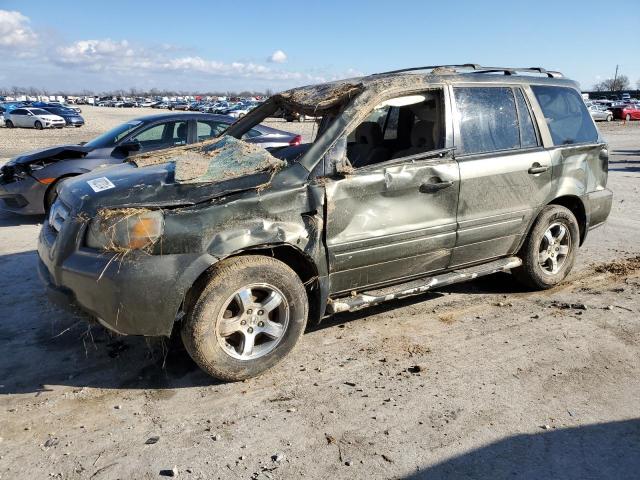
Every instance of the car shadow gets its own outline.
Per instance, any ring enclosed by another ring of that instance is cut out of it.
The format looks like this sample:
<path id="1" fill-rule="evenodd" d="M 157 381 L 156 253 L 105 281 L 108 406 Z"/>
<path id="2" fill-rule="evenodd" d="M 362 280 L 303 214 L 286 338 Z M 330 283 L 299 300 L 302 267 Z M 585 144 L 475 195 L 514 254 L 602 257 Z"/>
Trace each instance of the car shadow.
<path id="1" fill-rule="evenodd" d="M 213 385 L 221 383 L 205 374 L 191 359 L 177 338 L 166 339 L 119 336 L 92 322 L 89 317 L 79 313 L 69 313 L 53 306 L 47 300 L 45 290 L 37 277 L 37 253 L 32 251 L 0 256 L 0 288 L 3 292 L 0 302 L 3 319 L 0 323 L 0 350 L 6 360 L 0 363 L 0 394 L 44 392 L 58 386 L 136 389 L 171 389 Z M 449 293 L 515 293 L 523 290 L 515 286 L 509 274 L 497 274 L 491 276 L 412 297 L 392 301 L 355 312 L 338 314 L 324 319 L 320 325 L 309 329 L 310 332 L 326 329 L 374 315 L 432 300 Z"/>
<path id="2" fill-rule="evenodd" d="M 5 227 L 27 225 L 38 225 L 43 223 L 45 219 L 45 215 L 34 215 L 26 216 L 20 215 L 4 210 L 0 210 L 0 227 Z"/>
<path id="3" fill-rule="evenodd" d="M 37 253 L 30 251 L 0 256 L 0 318 L 0 349 L 3 359 L 0 363 L 0 396 L 4 394 L 45 392 L 59 386 L 140 389 L 169 389 L 219 384 L 199 369 L 176 339 L 155 339 L 119 336 L 94 323 L 86 316 L 54 307 L 47 301 L 46 292 L 37 275 Z"/>
<path id="4" fill-rule="evenodd" d="M 404 480 L 474 479 L 479 480 L 523 479 L 540 480 L 562 479 L 567 480 L 600 479 L 625 479 L 638 478 L 640 470 L 640 419 L 595 424 L 554 430 L 544 430 L 539 433 L 515 435 L 489 444 L 485 446 L 454 457 L 405 477 Z"/>

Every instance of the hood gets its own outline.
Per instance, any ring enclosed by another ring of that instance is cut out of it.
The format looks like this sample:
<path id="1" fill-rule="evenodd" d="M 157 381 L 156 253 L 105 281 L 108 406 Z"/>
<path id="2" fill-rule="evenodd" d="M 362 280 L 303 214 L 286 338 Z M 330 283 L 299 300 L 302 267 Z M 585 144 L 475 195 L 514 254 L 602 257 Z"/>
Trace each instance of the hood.
<path id="1" fill-rule="evenodd" d="M 59 190 L 60 199 L 75 210 L 93 215 L 101 208 L 146 207 L 176 207 L 193 205 L 225 195 L 256 188 L 268 184 L 272 176 L 270 172 L 262 172 L 251 175 L 205 184 L 181 183 L 175 181 L 175 165 L 168 163 L 139 168 L 129 162 L 117 165 L 98 169 L 86 174 L 68 179 Z"/>
<path id="2" fill-rule="evenodd" d="M 8 165 L 25 165 L 40 160 L 51 158 L 82 158 L 94 149 L 88 147 L 77 145 L 61 145 L 59 146 L 36 150 L 17 156 L 5 164 Z"/>

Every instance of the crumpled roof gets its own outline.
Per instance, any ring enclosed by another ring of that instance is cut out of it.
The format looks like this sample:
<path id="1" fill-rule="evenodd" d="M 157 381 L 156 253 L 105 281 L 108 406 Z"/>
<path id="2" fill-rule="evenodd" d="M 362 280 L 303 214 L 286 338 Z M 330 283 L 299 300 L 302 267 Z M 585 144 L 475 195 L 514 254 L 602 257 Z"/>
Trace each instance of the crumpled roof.
<path id="1" fill-rule="evenodd" d="M 297 88 L 279 93 L 276 97 L 285 103 L 297 109 L 312 113 L 316 111 L 325 110 L 342 103 L 361 92 L 363 88 L 362 83 L 349 80 L 340 81 Z"/>
<path id="2" fill-rule="evenodd" d="M 180 183 L 213 183 L 262 172 L 274 172 L 285 166 L 286 162 L 272 156 L 268 151 L 257 145 L 248 143 L 230 136 L 221 137 L 223 138 L 194 145 L 185 146 L 134 156 L 129 160 L 140 167 L 169 163 L 173 163 L 175 167 L 175 182 Z"/>

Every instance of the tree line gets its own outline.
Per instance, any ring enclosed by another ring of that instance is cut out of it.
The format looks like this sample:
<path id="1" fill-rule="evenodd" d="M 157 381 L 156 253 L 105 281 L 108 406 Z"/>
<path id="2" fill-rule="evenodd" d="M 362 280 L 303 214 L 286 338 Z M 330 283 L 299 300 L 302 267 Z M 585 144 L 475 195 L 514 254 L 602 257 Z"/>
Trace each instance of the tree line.
<path id="1" fill-rule="evenodd" d="M 198 92 L 190 91 L 153 88 L 149 90 L 144 90 L 136 88 L 124 89 L 116 89 L 97 92 L 88 89 L 76 90 L 52 90 L 44 88 L 15 86 L 7 87 L 0 86 L 0 96 L 16 96 L 20 95 L 37 96 L 48 96 L 53 95 L 66 96 L 89 97 L 97 96 L 102 97 L 106 96 L 123 97 L 142 97 L 207 96 L 247 97 L 260 96 L 271 96 L 274 92 L 269 89 L 262 91 L 212 91 Z"/>
<path id="2" fill-rule="evenodd" d="M 594 91 L 599 92 L 616 92 L 625 90 L 629 90 L 631 88 L 631 84 L 628 77 L 625 75 L 618 75 L 617 77 L 606 79 L 594 85 Z M 637 88 L 640 89 L 640 78 L 636 83 Z"/>

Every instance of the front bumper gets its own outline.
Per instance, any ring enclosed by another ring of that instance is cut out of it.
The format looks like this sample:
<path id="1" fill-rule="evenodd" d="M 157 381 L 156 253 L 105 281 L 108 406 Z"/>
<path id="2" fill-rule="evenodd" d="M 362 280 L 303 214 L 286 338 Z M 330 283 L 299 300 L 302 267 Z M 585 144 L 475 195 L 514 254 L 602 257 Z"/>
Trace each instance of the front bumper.
<path id="1" fill-rule="evenodd" d="M 66 126 L 70 126 L 77 127 L 83 126 L 85 122 L 81 119 L 70 118 L 65 120 Z"/>
<path id="2" fill-rule="evenodd" d="M 186 294 L 195 281 L 216 259 L 207 254 L 151 255 L 133 250 L 123 258 L 117 258 L 115 254 L 101 252 L 77 246 L 78 240 L 84 238 L 86 225 L 79 219 L 69 216 L 59 234 L 55 232 L 46 220 L 43 225 L 38 244 L 40 277 L 47 287 L 50 299 L 55 303 L 64 305 L 72 309 L 78 308 L 94 317 L 104 326 L 120 334 L 152 336 L 169 336 Z"/>
<path id="3" fill-rule="evenodd" d="M 0 208 L 17 214 L 26 215 L 40 215 L 45 213 L 44 204 L 44 198 L 48 185 L 40 183 L 31 177 L 27 176 L 22 180 L 6 182 L 0 178 Z"/>

